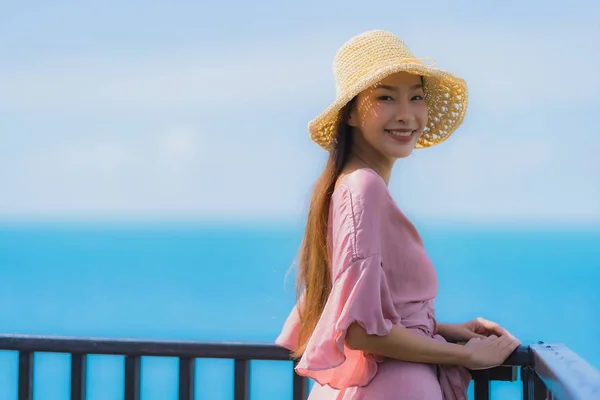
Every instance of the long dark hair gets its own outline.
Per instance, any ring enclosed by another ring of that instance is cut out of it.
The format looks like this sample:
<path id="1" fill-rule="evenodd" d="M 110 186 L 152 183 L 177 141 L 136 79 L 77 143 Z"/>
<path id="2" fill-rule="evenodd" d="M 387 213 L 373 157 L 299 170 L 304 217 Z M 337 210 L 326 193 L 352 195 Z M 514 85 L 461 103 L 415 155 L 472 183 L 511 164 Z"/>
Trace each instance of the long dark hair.
<path id="1" fill-rule="evenodd" d="M 308 340 L 314 330 L 323 310 L 331 289 L 331 279 L 327 237 L 329 211 L 331 199 L 337 179 L 348 160 L 353 143 L 352 129 L 347 122 L 356 99 L 352 99 L 340 112 L 340 117 L 336 126 L 336 139 L 334 147 L 330 152 L 325 168 L 314 186 L 304 235 L 299 256 L 299 270 L 296 284 L 297 296 L 303 298 L 298 308 L 301 323 L 299 335 L 299 347 L 293 352 L 292 357 L 301 357 L 305 349 Z"/>

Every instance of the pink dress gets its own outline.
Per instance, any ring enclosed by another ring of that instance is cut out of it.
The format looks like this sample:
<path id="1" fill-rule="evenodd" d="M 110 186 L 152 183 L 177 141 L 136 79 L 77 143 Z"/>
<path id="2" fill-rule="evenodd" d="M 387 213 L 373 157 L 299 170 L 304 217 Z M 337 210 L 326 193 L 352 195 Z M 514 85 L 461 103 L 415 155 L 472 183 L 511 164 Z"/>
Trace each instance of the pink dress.
<path id="1" fill-rule="evenodd" d="M 442 336 L 436 334 L 436 323 L 433 306 L 437 291 L 437 275 L 415 227 L 401 212 L 392 198 L 384 181 L 374 170 L 366 168 L 357 170 L 347 175 L 333 193 L 330 210 L 328 239 L 331 243 L 332 289 L 319 322 L 296 369 L 297 373 L 315 380 L 309 400 L 464 400 L 471 377 L 465 368 L 457 366 L 410 363 L 353 350 L 345 346 L 346 329 L 356 321 L 372 335 L 387 335 L 394 324 L 443 342 Z M 275 343 L 292 351 L 297 347 L 299 324 L 296 304 Z"/>

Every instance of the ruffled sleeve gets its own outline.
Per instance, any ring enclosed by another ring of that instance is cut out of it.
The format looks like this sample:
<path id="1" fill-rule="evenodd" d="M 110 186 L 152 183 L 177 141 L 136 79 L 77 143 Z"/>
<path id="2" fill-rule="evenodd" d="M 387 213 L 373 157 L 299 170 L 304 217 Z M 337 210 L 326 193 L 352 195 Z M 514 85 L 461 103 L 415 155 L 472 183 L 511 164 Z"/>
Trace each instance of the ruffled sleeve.
<path id="1" fill-rule="evenodd" d="M 336 201 L 332 214 L 332 273 L 333 281 L 331 291 L 322 314 L 301 358 L 296 367 L 297 374 L 313 379 L 322 385 L 326 384 L 336 389 L 367 385 L 376 374 L 379 357 L 357 350 L 353 350 L 344 345 L 348 327 L 355 322 L 362 326 L 368 334 L 384 336 L 390 332 L 393 325 L 400 324 L 400 318 L 396 311 L 385 274 L 382 267 L 382 258 L 377 249 L 377 215 L 370 214 L 376 209 L 369 207 L 357 209 L 357 205 L 365 204 L 365 199 L 353 197 L 351 192 L 343 192 Z M 276 343 L 291 350 L 295 349 L 298 343 L 299 322 L 297 307 L 301 307 L 302 298 L 290 314 Z"/>
<path id="2" fill-rule="evenodd" d="M 398 323 L 400 319 L 395 311 L 386 280 L 381 267 L 381 257 L 373 256 L 368 258 L 357 260 L 339 276 L 335 282 L 321 318 L 313 334 L 307 344 L 306 351 L 296 367 L 297 373 L 311 378 L 323 385 L 327 384 L 336 389 L 352 386 L 363 386 L 369 383 L 377 371 L 377 359 L 372 355 L 359 350 L 351 350 L 344 344 L 348 327 L 355 322 L 364 328 L 368 334 L 383 336 L 390 332 L 393 324 Z"/>

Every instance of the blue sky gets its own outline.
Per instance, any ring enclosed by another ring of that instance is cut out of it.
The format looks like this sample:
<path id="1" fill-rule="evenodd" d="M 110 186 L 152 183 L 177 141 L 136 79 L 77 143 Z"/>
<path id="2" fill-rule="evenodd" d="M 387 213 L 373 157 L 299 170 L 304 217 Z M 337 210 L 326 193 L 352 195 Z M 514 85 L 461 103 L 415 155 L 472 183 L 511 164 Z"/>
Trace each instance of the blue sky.
<path id="1" fill-rule="evenodd" d="M 595 115 L 600 106 L 600 5 L 591 2 L 499 2 L 433 1 L 410 4 L 382 0 L 376 7 L 352 0 L 341 2 L 140 2 L 1 2 L 0 27 L 0 217 L 49 218 L 209 218 L 296 221 L 303 219 L 311 187 L 327 155 L 308 139 L 307 123 L 334 99 L 334 86 L 331 65 L 336 49 L 353 35 L 372 29 L 389 29 L 404 39 L 418 57 L 435 57 L 438 66 L 464 76 L 469 85 L 469 107 L 465 123 L 449 141 L 397 163 L 389 189 L 408 214 L 426 220 L 521 224 L 600 224 L 600 131 Z"/>

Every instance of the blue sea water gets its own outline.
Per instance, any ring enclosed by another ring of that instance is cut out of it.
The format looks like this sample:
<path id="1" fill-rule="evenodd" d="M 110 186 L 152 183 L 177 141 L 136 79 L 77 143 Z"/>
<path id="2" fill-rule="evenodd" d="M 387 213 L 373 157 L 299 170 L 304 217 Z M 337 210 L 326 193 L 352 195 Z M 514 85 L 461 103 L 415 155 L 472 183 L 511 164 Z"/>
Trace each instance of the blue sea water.
<path id="1" fill-rule="evenodd" d="M 294 275 L 285 277 L 297 252 L 302 232 L 298 227 L 222 226 L 183 224 L 74 224 L 70 225 L 6 224 L 0 228 L 0 333 L 12 333 L 168 339 L 257 341 L 272 343 L 294 302 Z M 600 230 L 495 228 L 424 225 L 418 226 L 439 274 L 440 291 L 436 304 L 438 321 L 461 322 L 480 316 L 497 321 L 515 334 L 526 344 L 539 341 L 564 343 L 600 369 Z M 36 400 L 56 400 L 69 398 L 69 357 L 58 354 L 37 354 L 34 381 Z M 123 359 L 116 356 L 91 356 L 88 372 L 88 399 L 93 400 L 122 399 Z M 252 399 L 269 400 L 291 398 L 291 379 L 288 362 L 252 361 Z M 177 365 L 175 359 L 145 358 L 142 365 L 142 398 L 161 400 L 177 399 Z M 233 363 L 229 360 L 199 360 L 197 371 L 197 399 L 232 399 Z M 17 357 L 13 352 L 0 352 L 0 400 L 16 399 Z M 493 383 L 493 399 L 521 399 L 519 383 Z"/>

